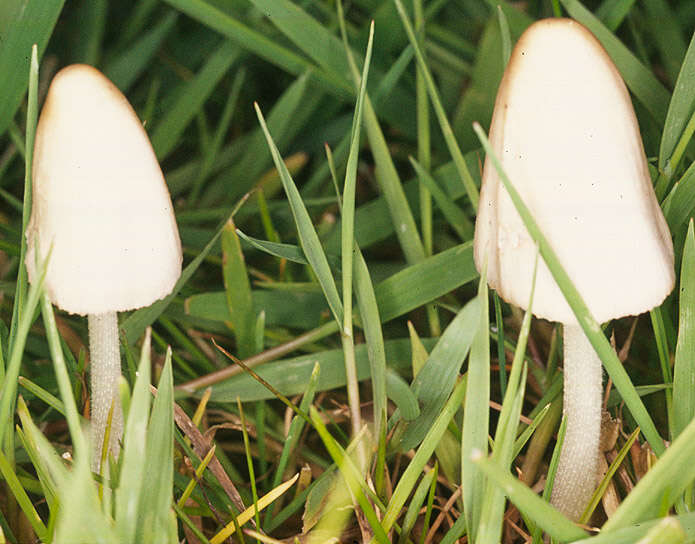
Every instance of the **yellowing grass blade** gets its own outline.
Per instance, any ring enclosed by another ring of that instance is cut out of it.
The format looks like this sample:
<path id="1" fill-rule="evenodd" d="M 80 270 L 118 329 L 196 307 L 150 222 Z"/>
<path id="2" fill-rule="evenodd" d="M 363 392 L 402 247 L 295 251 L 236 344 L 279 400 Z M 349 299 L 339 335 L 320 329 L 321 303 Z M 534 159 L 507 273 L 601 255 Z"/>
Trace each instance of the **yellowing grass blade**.
<path id="1" fill-rule="evenodd" d="M 228 524 L 210 540 L 210 544 L 220 544 L 236 531 L 235 523 L 240 527 L 254 517 L 256 510 L 256 504 L 245 510 L 234 520 Z M 259 512 L 271 504 L 291 487 L 295 483 L 300 474 L 295 474 L 295 476 L 289 480 L 276 487 L 258 500 L 257 508 Z"/>

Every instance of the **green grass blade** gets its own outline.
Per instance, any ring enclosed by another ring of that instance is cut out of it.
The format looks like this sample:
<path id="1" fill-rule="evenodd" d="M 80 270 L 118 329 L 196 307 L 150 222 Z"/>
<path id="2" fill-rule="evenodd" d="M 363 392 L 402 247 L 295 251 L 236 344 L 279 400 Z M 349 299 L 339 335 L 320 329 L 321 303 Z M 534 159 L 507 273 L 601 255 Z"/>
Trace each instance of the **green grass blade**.
<path id="1" fill-rule="evenodd" d="M 353 311 L 353 267 L 355 245 L 354 230 L 355 194 L 363 107 L 372 52 L 374 32 L 374 26 L 372 22 L 370 29 L 367 51 L 352 124 L 350 148 L 346 168 L 341 211 L 342 218 L 341 253 L 342 286 L 343 302 L 343 325 L 341 336 L 344 346 L 348 396 L 351 412 L 351 422 L 353 426 L 353 434 L 357 435 L 361 426 L 359 391 L 354 358 Z M 374 386 L 376 407 L 375 414 L 375 425 L 378 435 L 385 422 L 386 417 L 385 362 L 383 358 L 373 357 L 372 381 Z M 378 314 L 369 316 L 371 323 L 380 328 Z M 370 276 L 362 274 L 360 279 L 368 281 Z M 344 41 L 345 49 L 349 55 L 349 44 Z M 376 304 L 374 300 L 371 310 L 376 311 Z M 377 339 L 383 344 L 380 334 Z"/>
<path id="2" fill-rule="evenodd" d="M 642 0 L 646 16 L 645 21 L 647 28 L 661 59 L 661 64 L 670 83 L 675 82 L 681 68 L 681 64 L 686 52 L 686 45 L 681 30 L 681 25 L 674 10 L 670 7 L 666 0 Z"/>
<path id="3" fill-rule="evenodd" d="M 138 529 L 135 542 L 146 542 L 154 544 L 170 544 L 168 533 L 172 501 L 173 475 L 174 437 L 173 380 L 171 362 L 171 348 L 166 353 L 165 362 L 159 382 L 157 395 L 153 403 L 151 419 L 147 432 L 147 440 L 144 478 L 139 502 L 141 506 L 138 513 Z"/>
<path id="4" fill-rule="evenodd" d="M 332 349 L 275 361 L 255 368 L 257 373 L 284 395 L 290 396 L 304 393 L 315 363 L 319 362 L 321 369 L 317 390 L 322 391 L 346 386 L 344 363 L 344 355 L 342 349 Z M 211 400 L 217 402 L 233 402 L 238 395 L 243 402 L 255 401 L 274 398 L 273 394 L 247 374 L 243 373 L 216 384 L 212 392 Z M 386 359 L 392 369 L 406 371 L 410 366 L 410 342 L 406 339 L 385 340 Z M 364 380 L 370 377 L 370 365 L 366 344 L 360 344 L 355 347 L 355 356 L 358 380 Z M 433 346 L 433 340 L 426 339 L 422 342 L 429 348 Z"/>
<path id="5" fill-rule="evenodd" d="M 12 466 L 0 450 L 0 473 L 32 527 L 34 531 L 41 540 L 45 541 L 50 537 L 47 529 L 34 507 L 32 502 L 18 478 Z"/>
<path id="6" fill-rule="evenodd" d="M 110 61 L 104 68 L 104 73 L 122 92 L 126 93 L 151 64 L 154 57 L 174 27 L 178 17 L 177 12 L 170 12 L 159 21 L 150 29 L 145 32 L 124 51 Z"/>
<path id="7" fill-rule="evenodd" d="M 695 90 L 690 83 L 695 79 L 695 35 L 693 35 L 678 76 L 670 102 L 663 130 L 659 152 L 658 169 L 669 178 L 673 175 L 676 165 L 671 162 L 672 156 L 689 120 L 695 109 Z"/>
<path id="8" fill-rule="evenodd" d="M 482 35 L 478 43 L 476 56 L 469 85 L 455 109 L 452 122 L 457 139 L 462 149 L 467 151 L 479 147 L 479 143 L 471 127 L 474 121 L 478 121 L 484 126 L 488 127 L 492 117 L 497 90 L 501 81 L 505 67 L 503 63 L 502 36 L 497 18 L 490 16 L 483 28 Z M 529 15 L 506 4 L 500 4 L 509 24 L 512 38 L 516 39 L 527 26 L 534 21 Z M 471 164 L 469 160 L 469 170 L 475 177 L 478 173 L 480 167 L 475 163 Z M 494 9 L 499 2 L 489 6 Z"/>
<path id="9" fill-rule="evenodd" d="M 473 461 L 488 478 L 503 490 L 505 494 L 517 507 L 523 513 L 531 519 L 549 535 L 560 542 L 581 540 L 587 537 L 586 533 L 545 501 L 536 495 L 533 491 L 507 472 L 500 471 L 497 465 L 477 451 Z"/>
<path id="10" fill-rule="evenodd" d="M 254 315 L 265 314 L 265 326 L 273 327 L 278 326 L 285 326 L 291 322 L 292 328 L 303 329 L 312 329 L 317 327 L 325 321 L 325 313 L 328 309 L 320 289 L 312 290 L 307 289 L 287 290 L 280 289 L 266 290 L 252 290 Z M 225 322 L 231 321 L 231 317 L 224 292 L 212 292 L 194 295 L 186 300 L 185 307 L 186 313 L 195 318 Z M 301 284 L 309 287 L 319 287 L 313 284 Z M 220 330 L 224 329 L 224 324 L 220 322 Z M 289 285 L 280 282 L 279 287 Z"/>
<path id="11" fill-rule="evenodd" d="M 589 29 L 602 44 L 617 67 L 630 90 L 652 115 L 661 126 L 666 119 L 669 100 L 669 93 L 650 71 L 624 46 L 616 36 L 612 33 L 590 12 L 583 6 L 579 0 L 560 0 L 570 15 Z"/>
<path id="12" fill-rule="evenodd" d="M 584 524 L 588 523 L 595 510 L 605 493 L 615 473 L 621 465 L 637 438 L 639 433 L 638 429 L 636 429 L 627 439 L 608 469 L 605 473 L 598 488 L 594 492 L 589 503 L 586 507 L 580 518 L 579 522 Z"/>
<path id="13" fill-rule="evenodd" d="M 302 249 L 298 246 L 290 244 L 269 241 L 263 240 L 249 236 L 237 229 L 237 233 L 242 239 L 261 251 L 279 258 L 288 260 L 296 263 L 308 265 L 309 263 Z M 334 255 L 327 255 L 330 264 L 337 268 L 339 259 Z"/>
<path id="14" fill-rule="evenodd" d="M 11 433 L 13 421 L 12 413 L 17 391 L 19 372 L 29 330 L 34 320 L 35 311 L 38 305 L 41 296 L 45 274 L 45 262 L 40 268 L 40 280 L 30 287 L 25 305 L 19 319 L 16 333 L 13 344 L 9 348 L 9 356 L 4 379 L 0 393 L 0 445 L 4 444 L 6 433 Z"/>
<path id="15" fill-rule="evenodd" d="M 695 390 L 692 385 L 695 381 L 695 362 L 692 356 L 695 351 L 695 234 L 692 218 L 689 225 L 682 257 L 680 281 L 678 340 L 676 350 L 673 371 L 673 402 L 672 409 L 673 423 L 671 428 L 673 440 L 679 436 L 695 416 Z"/>
<path id="16" fill-rule="evenodd" d="M 500 471 L 508 472 L 513 459 L 518 425 L 525 394 L 526 370 L 524 359 L 532 318 L 532 303 L 535 290 L 538 259 L 537 255 L 533 273 L 532 286 L 528 304 L 522 323 L 502 407 L 497 426 L 491 460 L 498 464 Z M 484 497 L 478 529 L 478 542 L 494 544 L 500 540 L 503 523 L 505 497 L 491 482 L 487 482 L 487 490 Z"/>
<path id="17" fill-rule="evenodd" d="M 468 242 L 441 252 L 417 264 L 408 267 L 382 281 L 374 286 L 375 294 L 380 317 L 382 323 L 388 322 L 444 295 L 478 277 L 473 260 L 472 243 Z M 286 309 L 280 307 L 286 304 L 301 305 L 305 313 L 295 319 L 296 326 L 310 328 L 318 326 L 313 316 L 324 310 L 310 292 L 302 293 L 300 299 L 287 292 L 283 293 L 254 290 L 253 294 L 257 313 L 265 309 L 267 322 L 279 325 L 288 322 L 283 320 L 283 316 L 288 316 Z M 187 301 L 188 313 L 193 316 L 220 321 L 228 321 L 230 317 L 223 292 L 210 292 L 192 296 Z M 304 264 L 308 262 L 299 247 L 287 244 L 276 244 L 251 238 L 238 231 L 241 238 L 251 240 L 269 254 Z"/>
<path id="18" fill-rule="evenodd" d="M 668 538 L 675 538 L 675 542 L 691 542 L 695 533 L 695 512 L 681 516 L 668 517 L 658 520 L 643 522 L 627 528 L 608 532 L 603 531 L 598 535 L 581 541 L 589 544 L 666 544 L 671 542 Z M 686 540 L 678 540 L 681 536 L 677 528 L 681 526 L 681 531 L 685 531 Z"/>
<path id="19" fill-rule="evenodd" d="M 295 415 L 292 420 L 286 437 L 283 446 L 277 465 L 271 488 L 277 487 L 282 481 L 284 475 L 291 455 L 295 450 L 296 445 L 304 428 L 305 421 L 302 417 Z M 299 407 L 302 412 L 307 413 L 314 399 L 320 374 L 320 365 L 317 361 L 314 366 Z M 265 520 L 264 525 L 268 524 L 272 510 L 268 510 Z"/>
<path id="20" fill-rule="evenodd" d="M 121 542 L 132 542 L 135 536 L 141 511 L 148 507 L 140 502 L 144 480 L 151 476 L 145 474 L 145 465 L 144 461 L 149 433 L 147 424 L 149 419 L 151 399 L 151 394 L 149 390 L 151 362 L 150 357 L 151 345 L 150 334 L 146 333 L 141 352 L 137 378 L 133 388 L 132 395 L 125 425 L 123 437 L 123 448 L 120 455 L 122 459 L 121 474 L 119 486 L 115 494 L 115 512 L 116 524 L 115 528 Z"/>
<path id="21" fill-rule="evenodd" d="M 239 46 L 282 68 L 291 74 L 300 75 L 311 68 L 311 79 L 323 88 L 344 99 L 351 99 L 353 95 L 351 87 L 345 78 L 339 78 L 322 70 L 318 69 L 303 57 L 276 43 L 259 32 L 240 22 L 212 4 L 204 0 L 164 0 L 170 5 L 230 39 Z"/>
<path id="22" fill-rule="evenodd" d="M 422 71 L 433 107 L 448 148 L 453 160 L 460 178 L 465 188 L 469 199 L 474 209 L 477 209 L 479 198 L 478 189 L 469 171 L 448 119 L 426 61 L 419 45 L 411 24 L 400 0 L 394 0 L 402 22 L 415 53 L 418 65 Z"/>
<path id="23" fill-rule="evenodd" d="M 401 510 L 416 484 L 420 474 L 433 453 L 435 448 L 442 436 L 446 431 L 449 423 L 460 408 L 466 392 L 466 380 L 464 376 L 453 390 L 449 398 L 428 430 L 426 435 L 417 451 L 400 478 L 398 483 L 388 504 L 381 523 L 384 530 L 388 532 L 392 528 L 400 514 Z"/>
<path id="24" fill-rule="evenodd" d="M 152 12 L 157 6 L 159 0 L 139 0 L 134 7 L 127 21 L 123 26 L 123 32 L 120 38 L 119 44 L 132 42 L 138 35 L 142 33 L 144 28 L 147 26 L 148 20 Z"/>
<path id="25" fill-rule="evenodd" d="M 443 295 L 477 278 L 478 274 L 473 261 L 473 242 L 467 242 L 439 253 L 415 265 L 410 266 L 391 276 L 374 287 L 382 322 L 387 322 Z"/>
<path id="26" fill-rule="evenodd" d="M 174 104 L 156 125 L 151 137 L 152 144 L 157 156 L 161 160 L 168 156 L 178 143 L 184 130 L 200 110 L 218 83 L 240 56 L 240 48 L 226 40 L 216 51 L 211 54 L 204 65 L 192 80 L 184 85 L 180 91 Z"/>
<path id="27" fill-rule="evenodd" d="M 475 298 L 466 304 L 447 327 L 432 350 L 425 364 L 413 381 L 412 387 L 421 408 L 421 414 L 418 419 L 408 424 L 403 433 L 399 447 L 404 452 L 416 446 L 422 441 L 441 410 L 454 387 L 464 360 L 473 343 L 481 325 L 480 319 L 482 298 Z M 487 323 L 483 329 L 487 330 Z"/>
<path id="28" fill-rule="evenodd" d="M 291 41 L 320 66 L 338 78 L 345 78 L 349 71 L 344 48 L 340 40 L 324 26 L 297 5 L 285 0 L 250 0 L 250 2 L 276 25 Z"/>
<path id="29" fill-rule="evenodd" d="M 424 247 L 420 238 L 411 209 L 404 193 L 401 181 L 394 164 L 388 146 L 374 110 L 367 96 L 365 103 L 365 126 L 376 167 L 375 174 L 387 205 L 391 223 L 401 246 L 407 262 L 412 263 L 417 263 L 425 258 Z"/>
<path id="30" fill-rule="evenodd" d="M 603 23 L 610 31 L 615 32 L 629 13 L 637 0 L 604 0 L 597 10 L 595 12 L 596 17 L 600 19 Z"/>
<path id="31" fill-rule="evenodd" d="M 342 197 L 342 205 L 341 209 L 342 221 L 341 249 L 344 317 L 343 325 L 347 333 L 352 336 L 348 329 L 352 327 L 353 250 L 355 245 L 354 234 L 355 195 L 362 119 L 362 112 L 372 52 L 374 28 L 372 23 L 370 31 L 365 63 L 363 69 L 357 102 L 354 113 L 351 132 L 351 142 L 347 162 Z M 349 44 L 345 43 L 346 50 Z"/>
<path id="32" fill-rule="evenodd" d="M 310 410 L 311 421 L 332 458 L 338 467 L 343 478 L 351 491 L 351 495 L 355 498 L 369 524 L 374 532 L 374 537 L 376 541 L 382 544 L 389 544 L 389 540 L 387 536 L 388 528 L 385 527 L 385 522 L 378 519 L 372 506 L 365 495 L 360 483 L 362 479 L 356 467 L 347 456 L 346 452 L 342 451 L 323 423 L 317 410 L 312 406 Z"/>
<path id="33" fill-rule="evenodd" d="M 406 544 L 410 532 L 415 524 L 421 508 L 428 494 L 436 472 L 436 468 L 428 471 L 420 481 L 414 493 L 407 510 L 402 523 L 402 530 L 397 544 Z"/>
<path id="34" fill-rule="evenodd" d="M 30 217 L 32 207 L 33 191 L 32 179 L 33 163 L 33 152 L 38 113 L 38 80 L 39 76 L 38 51 L 37 47 L 31 47 L 31 60 L 29 66 L 29 75 L 27 109 L 27 121 L 25 145 L 24 191 L 24 196 L 22 212 L 22 233 L 26 232 Z M 13 346 L 21 311 L 24 309 L 28 279 L 25 264 L 25 259 L 27 248 L 27 241 L 26 236 L 20 234 L 20 255 L 12 316 L 8 347 Z"/>
<path id="35" fill-rule="evenodd" d="M 72 62 L 88 64 L 94 66 L 99 64 L 107 16 L 108 4 L 108 0 L 95 0 L 71 6 L 75 18 L 80 23 L 76 26 L 77 34 L 75 41 L 75 50 Z"/>
<path id="36" fill-rule="evenodd" d="M 0 6 L 0 10 L 8 10 L 11 14 L 0 47 L 0 72 L 3 76 L 0 81 L 0 135 L 4 134 L 13 119 L 27 89 L 32 58 L 31 52 L 33 44 L 38 44 L 38 58 L 42 56 L 64 4 L 64 0 L 31 0 L 33 1 L 9 2 L 4 6 Z M 13 5 L 21 8 L 12 10 Z"/>
<path id="37" fill-rule="evenodd" d="M 245 359 L 255 353 L 255 339 L 256 315 L 254 311 L 249 278 L 244 257 L 234 223 L 231 217 L 223 229 L 221 239 L 223 258 L 223 276 L 228 308 L 235 337 L 238 358 Z"/>
<path id="38" fill-rule="evenodd" d="M 391 215 L 389 202 L 385 196 L 381 196 L 360 206 L 356 211 L 355 228 L 355 236 L 360 247 L 364 249 L 397 233 Z M 443 187 L 453 201 L 465 195 L 465 190 L 459 182 L 454 164 L 448 163 L 432 172 L 439 186 Z M 414 179 L 403 184 L 403 190 L 408 206 L 416 206 L 419 189 L 419 182 Z M 339 221 L 335 228 L 326 238 L 325 244 L 328 251 L 337 253 L 340 243 L 339 230 Z M 469 166 L 475 174 L 476 180 L 480 180 L 477 174 L 479 151 L 466 154 L 465 159 Z"/>
<path id="39" fill-rule="evenodd" d="M 45 448 L 46 443 L 39 438 L 40 433 L 34 424 L 22 397 L 20 397 L 17 410 L 26 433 L 18 427 L 17 434 L 27 455 L 33 465 L 51 514 L 54 517 L 58 509 L 57 492 L 57 482 L 60 478 L 57 474 L 65 475 L 61 466 L 61 459 L 53 448 Z"/>
<path id="40" fill-rule="evenodd" d="M 603 334 L 600 325 L 592 316 L 584 301 L 559 261 L 557 256 L 533 218 L 530 212 L 504 172 L 487 139 L 480 126 L 476 125 L 475 129 L 486 151 L 530 234 L 539 246 L 540 252 L 552 275 L 573 311 L 578 321 L 603 363 L 613 382 L 655 453 L 659 456 L 664 453 L 665 447 L 654 423 L 641 400 L 621 362 Z"/>
<path id="41" fill-rule="evenodd" d="M 464 512 L 469 538 L 476 540 L 484 500 L 485 482 L 483 474 L 472 461 L 471 456 L 472 451 L 487 452 L 489 423 L 490 380 L 489 301 L 486 274 L 485 269 L 480 276 L 477 299 L 477 327 L 472 342 L 468 367 L 468 385 L 464 413 L 461 453 L 462 482 L 463 490 Z"/>
<path id="42" fill-rule="evenodd" d="M 367 95 L 364 102 L 365 114 L 364 122 L 376 168 L 375 176 L 386 201 L 391 221 L 407 262 L 415 263 L 425 259 L 425 250 L 419 235 L 412 212 L 405 196 L 400 178 L 394 164 L 376 113 L 370 100 Z M 350 51 L 348 51 L 348 61 L 356 86 L 361 85 L 361 78 L 355 61 Z M 342 4 L 338 2 L 339 12 L 339 18 L 343 40 L 347 43 L 347 34 L 346 25 L 342 10 Z"/>
<path id="43" fill-rule="evenodd" d="M 673 188 L 664 203 L 663 207 L 665 216 L 671 232 L 677 232 L 690 215 L 695 207 L 695 164 L 693 162 Z"/>
<path id="44" fill-rule="evenodd" d="M 338 323 L 343 323 L 343 307 L 324 252 L 309 215 L 299 193 L 283 160 L 267 128 L 265 121 L 259 107 L 255 104 L 256 112 L 275 163 L 278 170 L 289 201 L 297 228 L 301 245 L 304 252 L 312 267 L 323 290 L 334 317 Z"/>
<path id="45" fill-rule="evenodd" d="M 503 65 L 506 67 L 510 58 L 512 49 L 511 39 L 509 25 L 507 19 L 501 6 L 498 5 L 497 12 L 502 40 L 502 53 Z"/>
<path id="46" fill-rule="evenodd" d="M 45 403 L 50 407 L 58 412 L 62 415 L 65 415 L 65 409 L 61 400 L 34 382 L 25 377 L 20 375 L 18 378 L 18 384 L 24 389 Z"/>
<path id="47" fill-rule="evenodd" d="M 650 313 L 655 342 L 657 348 L 663 381 L 666 386 L 665 392 L 666 408 L 668 416 L 670 422 L 672 422 L 672 390 L 673 378 L 671 368 L 671 360 L 669 346 L 662 308 L 658 307 L 651 310 Z"/>
<path id="48" fill-rule="evenodd" d="M 74 458 L 83 455 L 90 456 L 85 436 L 81 428 L 80 419 L 63 353 L 60 336 L 58 332 L 52 306 L 45 292 L 41 301 L 42 314 L 56 379 L 65 410 L 67 423 L 69 427 L 74 449 Z"/>
<path id="49" fill-rule="evenodd" d="M 267 142 L 261 126 L 249 133 L 248 139 L 240 138 L 236 148 L 240 150 L 239 160 L 230 165 L 229 169 L 222 169 L 218 178 L 211 180 L 210 186 L 201 200 L 205 204 L 216 203 L 220 199 L 224 202 L 230 202 L 241 197 L 254 186 L 260 176 L 273 164 L 271 155 L 267 154 Z M 269 131 L 274 137 L 277 147 L 282 151 L 289 147 L 298 130 L 302 128 L 306 114 L 304 110 L 321 96 L 312 88 L 307 72 L 289 85 L 274 104 L 267 118 L 267 124 Z M 233 186 L 230 188 L 230 180 L 234 180 Z"/>
<path id="50" fill-rule="evenodd" d="M 246 71 L 243 68 L 236 73 L 233 81 L 232 86 L 210 145 L 204 152 L 203 162 L 199 173 L 193 185 L 188 198 L 188 206 L 193 207 L 197 201 L 203 185 L 213 169 L 217 157 L 225 137 L 228 133 L 232 116 L 236 109 L 239 97 L 246 75 Z M 259 206 L 261 202 L 265 203 L 262 196 L 259 196 Z M 263 195 L 262 190 L 257 194 Z"/>
<path id="51" fill-rule="evenodd" d="M 357 246 L 355 246 L 354 273 L 354 287 L 366 342 L 370 366 L 370 372 L 372 383 L 372 393 L 374 404 L 375 435 L 378 436 L 385 427 L 387 408 L 387 390 L 389 382 L 387 371 L 384 341 L 378 304 L 373 285 L 365 259 Z M 398 399 L 397 405 L 405 403 L 408 399 L 402 395 L 388 396 L 394 400 Z M 391 379 L 391 391 L 396 391 L 393 387 L 393 379 Z"/>
<path id="52" fill-rule="evenodd" d="M 539 412 L 533 420 L 531 424 L 526 427 L 519 435 L 514 444 L 512 459 L 514 459 L 519 455 L 526 444 L 531 438 L 536 436 L 535 433 L 538 428 L 550 411 L 552 404 L 546 404 Z"/>
<path id="53" fill-rule="evenodd" d="M 461 241 L 466 241 L 471 239 L 473 234 L 473 224 L 460 207 L 456 204 L 451 199 L 424 168 L 420 163 L 411 156 L 410 161 L 417 174 L 418 178 L 422 183 L 435 201 L 437 205 L 448 222 L 458 235 Z"/>
<path id="54" fill-rule="evenodd" d="M 391 399 L 399 410 L 402 418 L 406 421 L 412 421 L 419 417 L 420 413 L 420 408 L 416 396 L 412 391 L 409 384 L 404 380 L 398 372 L 391 368 L 386 368 L 385 377 L 385 395 L 388 391 L 388 398 Z"/>

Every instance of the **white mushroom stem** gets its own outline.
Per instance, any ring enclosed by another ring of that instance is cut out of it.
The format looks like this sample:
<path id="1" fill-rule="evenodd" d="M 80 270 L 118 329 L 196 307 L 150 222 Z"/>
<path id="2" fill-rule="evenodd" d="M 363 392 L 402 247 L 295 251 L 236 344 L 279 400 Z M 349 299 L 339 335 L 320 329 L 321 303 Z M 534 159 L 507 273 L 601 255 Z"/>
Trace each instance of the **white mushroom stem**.
<path id="1" fill-rule="evenodd" d="M 109 451 L 116 456 L 119 449 L 119 441 L 122 435 L 123 425 L 123 418 L 118 387 L 121 374 L 120 351 L 118 332 L 118 322 L 116 312 L 109 312 L 101 314 L 88 314 L 88 320 L 90 351 L 91 387 L 91 417 L 94 454 L 92 465 L 93 470 L 99 470 L 105 431 L 110 411 L 113 404 L 113 411 L 109 441 Z"/>
<path id="2" fill-rule="evenodd" d="M 550 502 L 558 509 L 574 521 L 578 521 L 596 487 L 602 403 L 602 366 L 601 361 L 579 325 L 568 325 L 564 324 L 564 385 L 563 410 L 566 421 L 566 430 Z"/>

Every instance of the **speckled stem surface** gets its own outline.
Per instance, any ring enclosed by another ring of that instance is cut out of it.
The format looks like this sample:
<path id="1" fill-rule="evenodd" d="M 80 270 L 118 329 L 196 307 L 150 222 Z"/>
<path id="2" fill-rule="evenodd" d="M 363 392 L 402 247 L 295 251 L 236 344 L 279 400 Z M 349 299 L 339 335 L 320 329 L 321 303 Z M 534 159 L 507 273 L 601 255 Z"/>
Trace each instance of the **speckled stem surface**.
<path id="1" fill-rule="evenodd" d="M 551 498 L 551 503 L 572 520 L 577 521 L 585 509 L 596 486 L 602 403 L 602 363 L 579 325 L 564 325 L 564 386 L 563 411 L 567 421 L 565 436 Z"/>
<path id="2" fill-rule="evenodd" d="M 114 405 L 109 442 L 109 450 L 113 455 L 117 455 L 123 428 L 123 417 L 118 389 L 119 379 L 121 375 L 120 352 L 118 333 L 118 322 L 116 311 L 102 314 L 88 314 L 89 340 L 90 344 L 91 410 L 92 439 L 94 451 L 92 462 L 92 470 L 99 471 L 104 435 L 111 406 Z"/>

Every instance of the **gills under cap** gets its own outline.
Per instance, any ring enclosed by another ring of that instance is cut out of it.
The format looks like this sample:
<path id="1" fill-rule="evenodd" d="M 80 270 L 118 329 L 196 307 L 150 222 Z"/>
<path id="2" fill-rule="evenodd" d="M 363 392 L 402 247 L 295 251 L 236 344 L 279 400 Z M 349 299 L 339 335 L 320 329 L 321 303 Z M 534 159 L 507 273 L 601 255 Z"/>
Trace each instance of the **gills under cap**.
<path id="1" fill-rule="evenodd" d="M 629 315 L 636 315 L 659 305 L 672 289 L 674 282 L 673 248 L 669 231 L 654 194 L 636 118 L 623 80 L 602 46 L 586 28 L 570 19 L 548 19 L 532 24 L 517 42 L 499 88 L 490 133 L 490 141 L 505 170 L 596 319 L 601 322 Z M 475 262 L 480 270 L 487 257 L 489 283 L 505 300 L 523 308 L 527 307 L 537 249 L 488 157 L 485 163 L 475 235 Z M 542 259 L 538 269 L 532 313 L 549 320 L 575 324 L 576 319 Z"/>
<path id="2" fill-rule="evenodd" d="M 127 310 L 147 306 L 170 293 L 180 275 L 182 259 L 181 246 L 170 197 L 162 173 L 147 136 L 136 114 L 122 93 L 99 71 L 87 65 L 73 65 L 61 70 L 51 83 L 37 128 L 33 172 L 33 208 L 27 233 L 28 247 L 26 262 L 30 282 L 36 281 L 36 251 L 44 259 L 52 251 L 44 285 L 49 297 L 60 309 L 83 315 Z"/>

